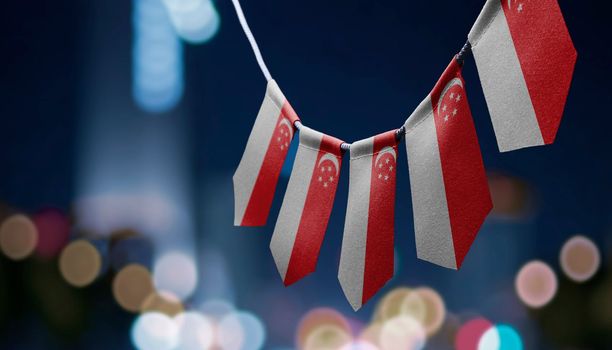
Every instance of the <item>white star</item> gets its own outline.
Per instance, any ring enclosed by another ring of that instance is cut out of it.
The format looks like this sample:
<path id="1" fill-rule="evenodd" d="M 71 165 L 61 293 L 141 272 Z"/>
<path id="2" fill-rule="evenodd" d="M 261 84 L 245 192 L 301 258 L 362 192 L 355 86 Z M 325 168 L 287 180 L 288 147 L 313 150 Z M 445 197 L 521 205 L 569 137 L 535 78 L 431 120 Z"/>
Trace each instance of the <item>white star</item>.
<path id="1" fill-rule="evenodd" d="M 319 182 L 322 182 L 322 176 L 319 176 L 318 179 Z"/>
<path id="2" fill-rule="evenodd" d="M 392 171 L 393 170 L 393 166 L 389 166 L 389 171 Z"/>
<path id="3" fill-rule="evenodd" d="M 390 160 L 388 159 L 386 159 L 386 164 L 388 164 Z"/>
<path id="4" fill-rule="evenodd" d="M 457 97 L 455 99 L 456 102 L 459 102 L 461 99 L 461 95 L 459 94 L 457 94 Z"/>
<path id="5" fill-rule="evenodd" d="M 382 163 L 380 163 L 379 166 L 379 168 L 382 168 Z"/>
<path id="6" fill-rule="evenodd" d="M 329 182 L 333 182 L 334 179 L 333 176 L 330 176 L 329 178 Z"/>
<path id="7" fill-rule="evenodd" d="M 325 167 L 321 167 L 321 172 L 325 172 Z"/>
<path id="8" fill-rule="evenodd" d="M 522 12 L 523 10 L 523 3 L 519 3 L 518 8 L 517 7 L 518 12 Z"/>
<path id="9" fill-rule="evenodd" d="M 281 137 L 277 137 L 277 141 L 281 142 L 279 141 L 281 141 Z"/>
<path id="10" fill-rule="evenodd" d="M 326 187 L 328 187 L 328 183 L 326 182 L 324 182 L 323 186 Z"/>
<path id="11" fill-rule="evenodd" d="M 388 175 L 385 175 L 384 178 L 385 181 L 387 181 L 389 177 Z"/>
<path id="12" fill-rule="evenodd" d="M 446 105 L 443 105 L 442 110 L 445 111 L 446 111 L 447 107 Z"/>
<path id="13" fill-rule="evenodd" d="M 281 145 L 280 148 L 282 150 L 284 150 L 284 145 Z"/>
<path id="14" fill-rule="evenodd" d="M 446 123 L 448 121 L 449 117 L 448 115 L 445 115 L 444 120 Z"/>
<path id="15" fill-rule="evenodd" d="M 283 145 L 286 145 L 284 146 L 288 148 L 288 146 L 289 146 L 287 142 Z"/>
<path id="16" fill-rule="evenodd" d="M 331 166 L 328 166 L 327 170 L 330 171 L 332 170 Z"/>
<path id="17" fill-rule="evenodd" d="M 453 99 L 454 98 L 454 94 L 452 91 L 450 94 L 450 98 Z"/>
<path id="18" fill-rule="evenodd" d="M 457 114 L 457 109 L 455 108 L 452 113 L 453 115 L 453 116 Z"/>
<path id="19" fill-rule="evenodd" d="M 378 176 L 379 180 L 380 179 L 382 178 L 382 174 L 379 173 Z"/>

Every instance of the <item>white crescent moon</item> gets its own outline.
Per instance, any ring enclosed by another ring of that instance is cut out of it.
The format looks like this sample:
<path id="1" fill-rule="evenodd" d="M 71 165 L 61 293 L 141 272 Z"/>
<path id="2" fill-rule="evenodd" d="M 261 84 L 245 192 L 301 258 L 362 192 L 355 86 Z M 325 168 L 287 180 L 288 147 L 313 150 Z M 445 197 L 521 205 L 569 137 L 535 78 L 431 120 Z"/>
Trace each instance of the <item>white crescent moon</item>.
<path id="1" fill-rule="evenodd" d="M 394 149 L 394 148 L 387 146 L 388 147 L 384 147 L 377 155 L 375 161 L 375 165 L 378 164 L 379 159 L 385 154 L 388 153 L 392 155 L 394 159 L 395 163 L 396 161 L 396 153 Z"/>
<path id="2" fill-rule="evenodd" d="M 282 125 L 286 125 L 290 133 L 290 139 L 294 138 L 293 137 L 293 127 L 289 120 L 288 119 L 283 117 L 280 122 L 279 124 Z"/>
<path id="3" fill-rule="evenodd" d="M 459 85 L 463 90 L 463 84 L 460 78 L 454 78 L 446 85 L 441 94 L 438 101 L 437 112 L 439 115 L 441 106 L 440 102 L 446 94 L 450 88 L 451 88 L 456 85 Z"/>
<path id="4" fill-rule="evenodd" d="M 338 176 L 339 172 L 339 164 L 338 160 L 335 156 L 330 153 L 325 153 L 320 159 L 317 165 L 318 168 L 325 160 L 327 160 L 331 161 L 334 165 L 336 172 L 336 176 Z"/>

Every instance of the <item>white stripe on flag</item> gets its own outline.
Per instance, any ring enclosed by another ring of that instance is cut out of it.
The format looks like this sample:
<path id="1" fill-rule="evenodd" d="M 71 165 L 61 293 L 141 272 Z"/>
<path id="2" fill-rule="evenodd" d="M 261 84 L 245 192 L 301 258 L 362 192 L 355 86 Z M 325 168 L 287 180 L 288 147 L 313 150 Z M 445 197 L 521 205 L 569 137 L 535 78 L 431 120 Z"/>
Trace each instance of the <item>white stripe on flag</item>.
<path id="1" fill-rule="evenodd" d="M 456 269 L 456 261 L 446 195 L 439 150 L 438 141 L 430 96 L 427 96 L 406 121 L 406 143 L 414 217 L 415 237 L 418 258 L 444 267 Z"/>
<path id="2" fill-rule="evenodd" d="M 308 148 L 302 147 L 298 147 L 298 149 L 283 202 L 272 237 L 270 245 L 271 251 L 279 272 L 283 280 L 285 280 L 288 267 L 305 203 L 318 155 L 318 151 L 323 134 L 302 125 L 300 132 L 300 145 L 306 144 Z"/>
<path id="3" fill-rule="evenodd" d="M 338 277 L 342 288 L 351 306 L 356 310 L 362 307 L 367 236 L 369 213 L 371 177 L 372 167 L 373 137 L 352 143 L 350 150 L 350 171 L 348 200 Z"/>
<path id="4" fill-rule="evenodd" d="M 503 152 L 531 146 L 544 145 L 542 134 L 519 60 L 500 0 L 493 0 L 486 3 L 476 22 L 468 35 L 472 48 L 483 90 L 497 139 L 499 149 Z"/>

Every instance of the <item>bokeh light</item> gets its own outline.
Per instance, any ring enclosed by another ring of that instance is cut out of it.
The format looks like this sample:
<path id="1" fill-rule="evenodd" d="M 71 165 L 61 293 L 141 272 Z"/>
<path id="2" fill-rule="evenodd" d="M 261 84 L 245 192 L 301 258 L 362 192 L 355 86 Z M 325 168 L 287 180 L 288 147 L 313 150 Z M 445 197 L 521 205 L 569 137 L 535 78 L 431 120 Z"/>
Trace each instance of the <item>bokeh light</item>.
<path id="1" fill-rule="evenodd" d="M 404 350 L 408 349 L 413 350 L 419 350 L 424 348 L 426 340 L 426 332 L 420 323 L 413 318 L 407 315 L 401 315 L 386 321 L 382 327 L 380 337 L 380 346 L 382 350 Z"/>
<path id="2" fill-rule="evenodd" d="M 305 346 L 307 338 L 318 328 L 328 326 L 333 326 L 341 329 L 343 333 L 350 334 L 350 326 L 344 316 L 335 310 L 330 308 L 317 308 L 310 311 L 300 320 L 297 331 L 297 337 L 296 342 L 299 349 Z"/>
<path id="3" fill-rule="evenodd" d="M 64 279 L 70 284 L 77 287 L 84 287 L 90 284 L 99 276 L 102 269 L 102 256 L 93 244 L 83 239 L 74 241 L 67 245 L 61 253 L 59 261 L 59 269 Z"/>
<path id="4" fill-rule="evenodd" d="M 153 273 L 155 285 L 158 290 L 170 292 L 182 300 L 187 299 L 194 291 L 197 285 L 197 269 L 193 257 L 182 252 L 175 251 L 164 254 L 155 263 Z"/>
<path id="5" fill-rule="evenodd" d="M 446 314 L 445 304 L 441 296 L 434 290 L 430 288 L 423 287 L 415 289 L 415 293 L 420 296 L 419 300 L 423 303 L 425 312 L 422 319 L 419 319 L 425 330 L 428 336 L 432 336 L 434 334 L 440 329 L 444 322 Z"/>
<path id="6" fill-rule="evenodd" d="M 37 228 L 38 234 L 38 242 L 36 248 L 36 253 L 39 257 L 46 258 L 51 258 L 56 256 L 68 242 L 70 230 L 70 221 L 62 212 L 56 209 L 46 209 L 39 212 L 33 216 L 33 221 Z"/>
<path id="7" fill-rule="evenodd" d="M 523 350 L 523 343 L 521 338 L 517 331 L 512 326 L 501 324 L 490 328 L 484 333 L 479 342 L 478 346 L 478 350 Z"/>
<path id="8" fill-rule="evenodd" d="M 185 41 L 192 43 L 202 43 L 211 39 L 218 31 L 220 24 L 220 17 L 211 0 L 163 0 L 169 13 L 173 25 L 178 36 Z"/>
<path id="9" fill-rule="evenodd" d="M 493 204 L 492 214 L 501 217 L 512 219 L 520 219 L 528 215 L 531 211 L 532 193 L 528 185 L 522 181 L 508 176 L 496 173 L 488 174 L 488 179 L 491 197 Z"/>
<path id="10" fill-rule="evenodd" d="M 132 264 L 125 267 L 114 277 L 112 289 L 114 297 L 118 304 L 126 310 L 133 312 L 138 312 L 142 309 L 143 304 L 147 297 L 154 293 L 154 288 L 152 278 L 148 269 L 141 265 L 136 264 Z"/>
<path id="11" fill-rule="evenodd" d="M 375 322 L 385 321 L 401 314 L 402 312 L 402 305 L 406 299 L 411 297 L 413 291 L 410 288 L 404 287 L 394 289 L 386 294 L 377 305 L 373 318 Z"/>
<path id="12" fill-rule="evenodd" d="M 485 318 L 477 318 L 469 321 L 462 325 L 456 335 L 455 340 L 455 350 L 473 350 L 478 349 L 479 343 L 483 335 L 492 328 L 493 328 L 493 324 Z"/>
<path id="13" fill-rule="evenodd" d="M 308 335 L 304 342 L 304 346 L 299 348 L 305 350 L 336 350 L 348 345 L 353 341 L 351 334 L 344 329 L 336 325 L 326 324 L 328 325 L 323 325 L 316 328 L 310 333 Z"/>
<path id="14" fill-rule="evenodd" d="M 196 312 L 185 312 L 177 315 L 174 319 L 178 327 L 179 339 L 179 348 L 182 350 L 194 350 L 207 349 L 212 346 L 214 339 L 214 332 L 213 323 L 206 317 Z"/>
<path id="15" fill-rule="evenodd" d="M 379 350 L 379 347 L 367 341 L 363 340 L 360 340 L 353 342 L 342 347 L 340 350 Z"/>
<path id="16" fill-rule="evenodd" d="M 38 233 L 35 225 L 27 216 L 20 214 L 15 214 L 5 219 L 0 226 L 0 248 L 5 255 L 11 259 L 16 260 L 21 260 L 27 257 L 33 252 L 36 247 L 38 238 Z"/>
<path id="17" fill-rule="evenodd" d="M 184 85 L 183 48 L 175 32 L 166 8 L 161 0 L 134 0 L 134 13 L 133 17 L 134 31 L 133 58 L 133 96 L 138 105 L 143 109 L 150 112 L 166 112 L 175 106 L 183 95 Z"/>
<path id="18" fill-rule="evenodd" d="M 131 331 L 132 342 L 137 349 L 142 350 L 168 350 L 175 349 L 179 342 L 179 328 L 174 320 L 166 315 L 159 313 L 152 312 L 145 313 L 136 318 Z"/>
<path id="19" fill-rule="evenodd" d="M 597 271 L 601 263 L 601 259 L 599 251 L 596 245 L 589 238 L 582 236 L 574 236 L 563 245 L 560 256 L 560 262 L 562 269 L 568 278 L 576 282 L 585 282 L 592 278 Z"/>
<path id="20" fill-rule="evenodd" d="M 532 261 L 523 266 L 517 275 L 515 282 L 516 291 L 521 301 L 528 306 L 534 308 L 539 308 L 544 306 L 550 302 L 554 297 L 558 288 L 558 284 L 556 276 L 553 270 L 546 264 L 540 261 Z"/>
<path id="21" fill-rule="evenodd" d="M 184 307 L 179 298 L 171 293 L 164 291 L 160 292 L 154 292 L 150 294 L 146 297 L 142 303 L 141 308 L 141 312 L 158 312 L 163 313 L 169 316 L 174 316 L 184 311 Z"/>
<path id="22" fill-rule="evenodd" d="M 259 318 L 252 313 L 244 312 L 234 312 L 225 316 L 219 323 L 218 329 L 219 337 L 219 342 L 223 349 L 257 350 L 262 348 L 265 341 L 266 335 L 265 327 Z"/>
<path id="23" fill-rule="evenodd" d="M 204 302 L 199 308 L 200 311 L 210 317 L 217 321 L 219 321 L 225 316 L 235 310 L 235 308 L 232 304 L 225 300 L 217 299 L 212 299 Z"/>

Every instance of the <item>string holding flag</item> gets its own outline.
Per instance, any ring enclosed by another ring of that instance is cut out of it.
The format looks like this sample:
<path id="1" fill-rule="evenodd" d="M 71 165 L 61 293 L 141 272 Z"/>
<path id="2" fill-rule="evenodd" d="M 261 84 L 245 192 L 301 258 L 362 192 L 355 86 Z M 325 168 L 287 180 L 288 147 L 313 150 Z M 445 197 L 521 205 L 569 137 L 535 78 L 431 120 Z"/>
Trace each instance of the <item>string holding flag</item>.
<path id="1" fill-rule="evenodd" d="M 356 311 L 392 278 L 394 259 L 394 219 L 397 146 L 405 136 L 412 199 L 415 237 L 418 258 L 452 269 L 460 268 L 481 226 L 492 207 L 484 166 L 461 72 L 467 53 L 473 53 L 500 151 L 504 151 L 553 143 L 562 116 L 577 56 L 556 0 L 487 0 L 468 36 L 468 40 L 443 73 L 432 90 L 400 128 L 351 144 L 306 127 L 291 106 L 270 74 L 238 0 L 232 0 L 240 22 L 268 84 L 264 99 L 234 177 L 235 226 L 262 226 L 266 224 L 282 165 L 288 153 L 288 147 L 296 132 L 300 134 L 298 150 L 287 189 L 270 244 L 272 255 L 285 285 L 292 284 L 314 271 L 334 201 L 343 154 L 350 152 L 349 191 L 338 278 L 348 301 Z"/>

